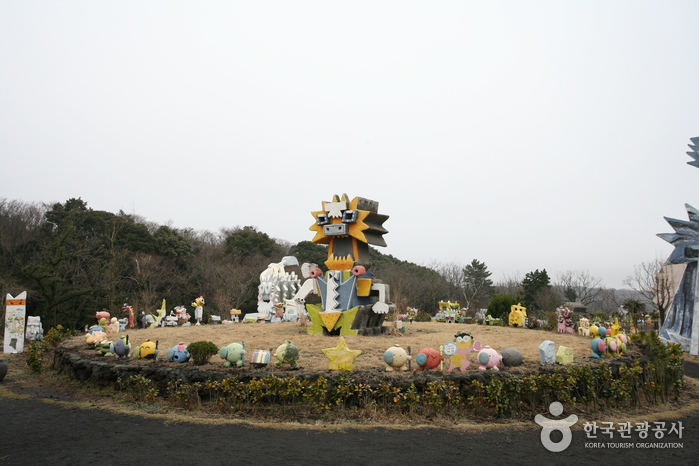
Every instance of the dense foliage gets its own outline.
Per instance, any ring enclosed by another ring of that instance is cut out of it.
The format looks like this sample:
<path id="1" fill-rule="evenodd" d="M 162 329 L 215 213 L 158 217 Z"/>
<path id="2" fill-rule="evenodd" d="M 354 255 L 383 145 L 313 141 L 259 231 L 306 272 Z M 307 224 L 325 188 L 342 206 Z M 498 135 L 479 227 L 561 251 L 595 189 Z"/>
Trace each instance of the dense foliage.
<path id="1" fill-rule="evenodd" d="M 158 225 L 134 215 L 94 210 L 80 198 L 50 205 L 0 199 L 0 292 L 14 294 L 28 290 L 28 314 L 41 316 L 45 327 L 54 327 L 60 324 L 72 329 L 94 323 L 95 312 L 105 309 L 114 315 L 121 316 L 121 308 L 126 302 L 136 311 L 155 311 L 166 298 L 168 310 L 180 305 L 189 306 L 196 297 L 202 295 L 206 298 L 205 317 L 212 314 L 226 316 L 233 307 L 250 313 L 256 311 L 259 274 L 272 262 L 279 262 L 284 255 L 295 255 L 300 263 L 315 263 L 322 269 L 327 255 L 325 246 L 306 241 L 293 245 L 279 243 L 253 226 L 224 229 L 217 233 Z M 449 285 L 437 271 L 385 255 L 371 248 L 374 276 L 391 285 L 391 298 L 403 310 L 406 306 L 417 307 L 433 314 L 440 300 L 449 298 Z"/>

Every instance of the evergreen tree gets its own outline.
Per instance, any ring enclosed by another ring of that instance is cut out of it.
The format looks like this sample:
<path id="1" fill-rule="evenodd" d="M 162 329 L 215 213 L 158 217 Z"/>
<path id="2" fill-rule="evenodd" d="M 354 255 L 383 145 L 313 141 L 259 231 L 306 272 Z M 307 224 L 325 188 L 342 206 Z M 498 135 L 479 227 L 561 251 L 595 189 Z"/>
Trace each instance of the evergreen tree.
<path id="1" fill-rule="evenodd" d="M 493 282 L 489 277 L 493 274 L 487 268 L 486 264 L 475 259 L 463 269 L 463 293 L 467 300 L 463 305 L 470 309 L 480 309 L 485 307 L 493 294 Z"/>
<path id="2" fill-rule="evenodd" d="M 522 281 L 523 293 L 522 304 L 528 308 L 536 302 L 538 293 L 550 287 L 550 279 L 545 269 L 540 270 L 536 269 L 535 271 L 527 273 Z"/>

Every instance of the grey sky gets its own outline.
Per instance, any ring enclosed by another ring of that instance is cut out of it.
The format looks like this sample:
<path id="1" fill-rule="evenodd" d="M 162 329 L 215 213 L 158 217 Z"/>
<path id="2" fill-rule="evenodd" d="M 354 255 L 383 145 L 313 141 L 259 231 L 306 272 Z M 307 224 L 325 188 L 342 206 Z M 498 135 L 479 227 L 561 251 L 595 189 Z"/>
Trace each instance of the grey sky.
<path id="1" fill-rule="evenodd" d="M 396 2 L 74 1 L 0 1 L 0 154 L 3 170 L 0 198 L 52 202 L 80 196 L 94 209 L 135 213 L 155 222 L 216 232 L 222 227 L 253 225 L 271 236 L 293 242 L 311 239 L 312 212 L 335 193 L 378 200 L 381 213 L 389 215 L 386 253 L 416 263 L 484 260 L 495 279 L 545 268 L 552 278 L 564 270 L 586 270 L 616 288 L 638 263 L 667 255 L 673 249 L 654 234 L 672 231 L 662 216 L 685 219 L 684 202 L 699 206 L 699 173 L 685 154 L 690 137 L 699 136 L 699 1 L 520 1 Z"/>

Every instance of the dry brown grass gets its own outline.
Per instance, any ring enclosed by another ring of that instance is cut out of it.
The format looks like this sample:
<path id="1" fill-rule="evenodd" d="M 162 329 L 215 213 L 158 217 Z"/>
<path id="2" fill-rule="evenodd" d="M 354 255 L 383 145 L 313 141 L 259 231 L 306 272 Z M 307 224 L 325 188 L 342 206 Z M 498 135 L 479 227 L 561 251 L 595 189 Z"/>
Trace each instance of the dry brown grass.
<path id="1" fill-rule="evenodd" d="M 569 334 L 560 334 L 556 332 L 518 328 L 477 325 L 414 322 L 405 324 L 405 333 L 395 332 L 379 337 L 355 336 L 345 337 L 348 347 L 364 352 L 355 360 L 354 370 L 375 370 L 384 368 L 383 355 L 386 349 L 396 344 L 406 348 L 410 347 L 413 355 L 422 349 L 429 347 L 437 349 L 454 338 L 455 333 L 462 331 L 471 333 L 483 346 L 488 345 L 501 352 L 510 347 L 516 348 L 524 355 L 525 365 L 512 371 L 528 370 L 539 366 L 538 346 L 545 340 L 554 340 L 557 349 L 560 345 L 572 348 L 577 362 L 590 361 L 590 338 Z M 187 344 L 197 341 L 210 341 L 219 347 L 244 340 L 248 356 L 255 349 L 274 349 L 288 339 L 300 349 L 301 355 L 299 363 L 303 370 L 310 371 L 328 370 L 328 361 L 321 349 L 335 347 L 339 338 L 307 334 L 304 328 L 297 323 L 239 324 L 207 325 L 184 327 L 170 327 L 127 331 L 133 348 L 147 339 L 158 340 L 160 353 L 159 360 L 164 360 L 165 351 L 180 342 Z M 471 365 L 468 370 L 477 369 L 475 351 L 470 354 Z M 210 365 L 222 365 L 223 361 L 217 355 L 210 358 Z M 82 337 L 77 337 L 71 344 L 79 347 Z"/>

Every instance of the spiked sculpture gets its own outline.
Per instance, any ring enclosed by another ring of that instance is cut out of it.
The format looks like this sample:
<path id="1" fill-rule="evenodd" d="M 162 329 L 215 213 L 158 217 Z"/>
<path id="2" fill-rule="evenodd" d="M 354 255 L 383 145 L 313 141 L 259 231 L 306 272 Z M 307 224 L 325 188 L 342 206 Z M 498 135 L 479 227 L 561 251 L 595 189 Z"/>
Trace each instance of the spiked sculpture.
<path id="1" fill-rule="evenodd" d="M 693 355 L 699 354 L 699 305 L 697 305 L 697 261 L 699 257 L 699 211 L 686 203 L 689 222 L 665 217 L 676 233 L 657 234 L 659 237 L 672 244 L 675 248 L 667 260 L 665 264 L 687 264 L 678 288 L 661 328 L 659 335 L 663 340 L 681 345 L 683 350 Z M 688 146 L 693 150 L 686 153 L 695 160 L 687 163 L 699 168 L 699 137 L 690 138 L 692 143 Z"/>
<path id="2" fill-rule="evenodd" d="M 290 266 L 297 266 L 298 262 L 296 258 L 292 256 L 285 256 L 281 262 L 269 264 L 267 269 L 260 274 L 260 284 L 258 287 L 258 318 L 262 317 L 273 322 L 284 320 L 289 321 L 298 321 L 300 315 L 289 312 L 285 312 L 279 313 L 281 304 L 277 307 L 278 303 L 283 303 L 288 299 L 292 298 L 299 289 L 299 280 L 297 276 L 294 272 L 286 272 L 285 267 Z"/>
<path id="3" fill-rule="evenodd" d="M 383 236 L 387 231 L 382 225 L 389 217 L 378 213 L 378 202 L 358 197 L 351 200 L 344 193 L 341 198 L 335 195 L 332 201 L 322 203 L 323 209 L 312 213 L 316 221 L 309 229 L 316 232 L 312 242 L 329 245 L 325 264 L 329 270 L 325 274 L 314 264 L 303 264 L 302 271 L 307 279 L 292 300 L 286 302 L 286 308 L 302 305 L 310 292 L 321 296 L 322 306 L 307 304 L 306 310 L 313 325 L 307 332 L 329 335 L 377 335 L 383 332 L 382 324 L 386 314 L 396 306 L 389 301 L 389 287 L 374 279 L 368 270 L 371 264 L 369 245 L 386 246 Z"/>

